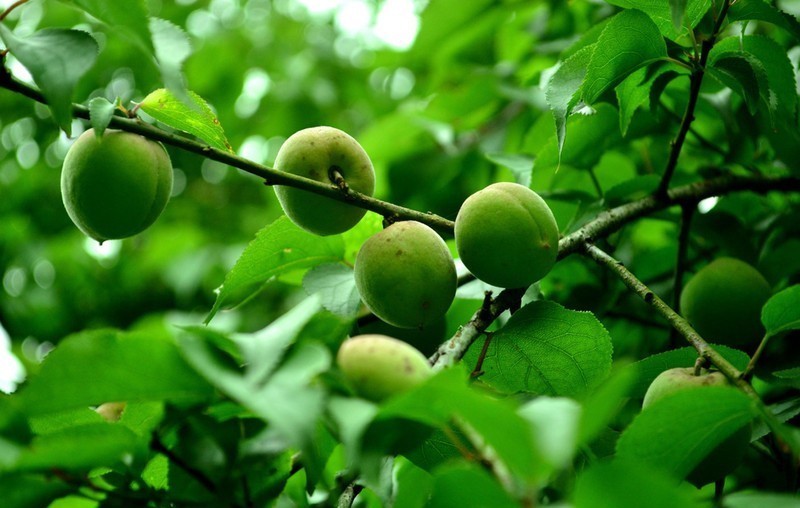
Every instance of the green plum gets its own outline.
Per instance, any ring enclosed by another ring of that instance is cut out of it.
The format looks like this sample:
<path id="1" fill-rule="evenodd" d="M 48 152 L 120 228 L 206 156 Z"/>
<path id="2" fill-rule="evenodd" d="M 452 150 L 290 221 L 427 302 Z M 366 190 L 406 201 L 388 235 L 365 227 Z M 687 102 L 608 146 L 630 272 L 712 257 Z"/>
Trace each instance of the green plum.
<path id="1" fill-rule="evenodd" d="M 733 471 L 742 460 L 749 445 L 752 430 L 749 424 L 740 428 L 724 440 L 701 461 L 686 477 L 688 481 L 699 488 L 704 485 L 723 478 Z M 658 401 L 672 394 L 686 390 L 695 389 L 710 386 L 728 386 L 729 382 L 722 373 L 703 370 L 699 375 L 695 375 L 695 368 L 673 368 L 663 372 L 656 377 L 648 388 L 643 401 L 642 409 L 645 410 Z"/>
<path id="2" fill-rule="evenodd" d="M 373 166 L 367 154 L 356 140 L 346 133 L 333 127 L 319 126 L 299 131 L 288 138 L 280 148 L 275 161 L 276 169 L 325 183 L 331 184 L 331 170 L 335 168 L 344 179 L 350 189 L 370 196 L 374 193 L 375 179 Z M 298 226 L 316 235 L 329 235 L 341 233 L 355 226 L 365 214 L 366 210 L 358 207 L 307 191 L 286 186 L 276 185 L 275 192 L 285 214 Z"/>
<path id="3" fill-rule="evenodd" d="M 354 337 L 344 341 L 337 354 L 337 364 L 356 392 L 363 397 L 378 402 L 417 386 L 432 375 L 432 369 L 426 357 L 412 346 L 402 341 L 384 335 L 368 334 Z"/>
<path id="4" fill-rule="evenodd" d="M 703 338 L 711 342 L 734 346 L 748 346 L 758 342 L 765 332 L 760 320 L 761 310 L 771 294 L 770 285 L 757 270 L 745 262 L 732 258 L 719 258 L 709 264 L 696 273 L 687 283 L 681 295 L 680 306 L 683 315 Z"/>
<path id="5" fill-rule="evenodd" d="M 553 214 L 545 201 L 534 191 L 519 184 L 503 182 L 493 184 L 467 198 L 458 213 L 455 223 L 455 237 L 458 253 L 465 266 L 479 279 L 489 284 L 505 288 L 526 287 L 544 277 L 551 269 L 555 263 L 558 252 L 559 230 Z"/>
<path id="6" fill-rule="evenodd" d="M 417 221 L 403 221 L 391 225 L 368 239 L 358 252 L 355 263 L 355 281 L 363 302 L 379 318 L 394 326 L 402 328 L 422 328 L 440 318 L 446 313 L 454 298 L 457 284 L 455 265 L 451 254 L 442 238 L 431 228 Z"/>
<path id="7" fill-rule="evenodd" d="M 164 147 L 159 143 L 151 141 L 140 135 L 121 131 L 105 130 L 102 136 L 97 136 L 92 128 L 80 135 L 70 148 L 64 161 L 61 176 L 61 189 L 63 202 L 69 216 L 79 229 L 89 236 L 101 242 L 105 240 L 126 238 L 142 232 L 157 219 L 167 204 L 172 190 L 173 176 L 171 161 Z"/>

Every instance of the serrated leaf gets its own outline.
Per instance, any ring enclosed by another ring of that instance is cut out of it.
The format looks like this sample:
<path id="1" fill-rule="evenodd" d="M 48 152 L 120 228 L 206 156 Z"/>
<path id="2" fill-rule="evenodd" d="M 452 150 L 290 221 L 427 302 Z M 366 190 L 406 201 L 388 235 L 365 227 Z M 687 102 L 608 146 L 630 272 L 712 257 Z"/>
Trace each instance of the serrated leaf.
<path id="1" fill-rule="evenodd" d="M 106 99 L 102 97 L 95 97 L 89 102 L 90 122 L 95 132 L 96 136 L 101 137 L 108 126 L 114 114 L 115 109 L 115 105 L 110 102 Z"/>
<path id="2" fill-rule="evenodd" d="M 546 92 L 546 99 L 550 107 L 556 123 L 557 146 L 558 159 L 560 159 L 566 136 L 566 120 L 577 104 L 580 97 L 579 92 L 586 76 L 586 70 L 596 45 L 591 45 L 581 49 L 565 60 L 549 80 Z"/>
<path id="3" fill-rule="evenodd" d="M 768 334 L 772 336 L 785 331 L 800 329 L 800 284 L 796 284 L 779 292 L 771 297 L 767 302 L 762 309 L 761 319 Z"/>
<path id="4" fill-rule="evenodd" d="M 768 406 L 767 409 L 773 416 L 772 421 L 780 424 L 784 423 L 800 414 L 800 396 L 795 398 Z M 753 429 L 752 440 L 756 440 L 770 433 L 770 428 L 763 419 L 756 422 Z M 773 374 L 780 379 L 786 379 L 779 373 L 787 371 L 778 371 Z M 795 377 L 800 376 L 800 369 L 789 369 L 797 372 L 792 373 Z"/>
<path id="5" fill-rule="evenodd" d="M 218 290 L 216 302 L 205 322 L 208 323 L 223 305 L 233 305 L 241 303 L 256 294 L 272 277 L 294 270 L 306 268 L 329 262 L 339 262 L 344 254 L 344 244 L 341 236 L 317 236 L 307 232 L 294 225 L 287 217 L 283 216 L 258 232 L 255 239 L 247 246 Z"/>
<path id="6" fill-rule="evenodd" d="M 692 367 L 698 356 L 697 351 L 692 347 L 685 347 L 650 356 L 634 364 L 637 373 L 637 377 L 631 390 L 631 397 L 641 399 L 654 379 L 661 373 L 668 369 Z M 722 345 L 712 345 L 712 347 L 736 368 L 741 371 L 745 369 L 750 361 L 748 355 L 741 351 Z"/>
<path id="7" fill-rule="evenodd" d="M 766 75 L 763 67 L 751 58 L 742 53 L 738 55 L 724 54 L 715 59 L 708 67 L 708 72 L 721 83 L 730 88 L 743 98 L 751 115 L 755 115 L 759 105 L 762 95 L 766 91 L 762 86 L 762 82 L 766 82 Z"/>
<path id="8" fill-rule="evenodd" d="M 581 98 L 588 104 L 593 104 L 604 91 L 615 86 L 636 70 L 667 55 L 666 45 L 658 28 L 648 16 L 639 10 L 631 9 L 617 14 L 604 29 L 597 43 L 586 72 L 586 76 L 581 91 Z"/>
<path id="9" fill-rule="evenodd" d="M 112 28 L 114 33 L 120 33 L 149 53 L 153 50 L 150 33 L 148 27 L 148 15 L 144 0 L 118 0 L 112 3 L 105 0 L 64 0 L 68 3 L 74 3 L 89 14 Z"/>
<path id="10" fill-rule="evenodd" d="M 194 135 L 215 148 L 225 151 L 232 152 L 231 146 L 227 140 L 222 126 L 211 108 L 205 100 L 194 92 L 187 90 L 186 93 L 189 100 L 189 104 L 180 99 L 170 90 L 161 88 L 152 92 L 139 104 L 142 110 L 157 120 L 178 130 Z"/>
<path id="11" fill-rule="evenodd" d="M 728 19 L 732 21 L 739 21 L 756 20 L 770 23 L 783 29 L 795 37 L 795 39 L 800 40 L 800 24 L 794 16 L 778 9 L 772 5 L 762 0 L 739 0 L 731 5 L 728 12 Z"/>
<path id="12" fill-rule="evenodd" d="M 487 384 L 505 393 L 525 392 L 546 395 L 580 397 L 585 395 L 609 374 L 611 366 L 612 345 L 610 335 L 592 313 L 567 310 L 554 302 L 536 301 L 525 306 L 515 313 L 503 328 L 494 334 L 483 364 L 484 373 L 480 379 Z M 473 347 L 468 353 L 466 362 L 473 365 L 479 352 Z"/>
<path id="13" fill-rule="evenodd" d="M 734 388 L 721 386 L 707 386 L 678 392 L 659 400 L 640 413 L 622 434 L 617 444 L 617 454 L 620 458 L 638 460 L 668 472 L 677 478 L 683 478 L 719 444 L 751 421 L 755 415 L 754 403 L 748 396 Z"/>
<path id="14" fill-rule="evenodd" d="M 581 474 L 576 481 L 574 496 L 574 508 L 640 508 L 645 505 L 649 508 L 671 508 L 680 506 L 686 508 L 699 508 L 706 505 L 694 494 L 695 489 L 687 484 L 676 484 L 673 478 L 640 463 L 621 460 L 616 460 L 609 463 L 601 463 L 594 465 Z"/>
<path id="15" fill-rule="evenodd" d="M 161 72 L 166 88 L 172 91 L 174 95 L 185 102 L 189 102 L 190 98 L 186 92 L 186 86 L 182 71 L 183 63 L 193 53 L 188 36 L 181 28 L 169 21 L 158 18 L 149 18 L 149 25 L 157 63 Z"/>
<path id="16" fill-rule="evenodd" d="M 353 269 L 341 263 L 330 263 L 317 266 L 308 271 L 303 279 L 303 286 L 307 293 L 311 295 L 315 294 L 319 295 L 322 306 L 329 311 L 339 316 L 350 318 L 355 316 L 360 306 L 361 300 L 355 284 Z"/>
<path id="17" fill-rule="evenodd" d="M 706 0 L 671 0 L 667 2 L 660 0 L 608 0 L 608 3 L 628 9 L 637 9 L 646 13 L 656 25 L 662 34 L 671 39 L 676 39 L 685 32 L 682 26 L 675 26 L 675 12 L 672 5 L 675 1 L 685 3 L 685 7 L 683 19 L 685 25 L 691 28 L 696 26 L 710 6 L 710 2 Z"/>
<path id="18" fill-rule="evenodd" d="M 27 37 L 18 37 L 4 25 L 0 24 L 0 37 L 17 60 L 25 66 L 46 99 L 56 122 L 62 130 L 71 136 L 72 100 L 74 89 L 79 80 L 94 64 L 98 51 L 98 44 L 91 35 L 83 31 L 49 28 L 38 31 Z"/>

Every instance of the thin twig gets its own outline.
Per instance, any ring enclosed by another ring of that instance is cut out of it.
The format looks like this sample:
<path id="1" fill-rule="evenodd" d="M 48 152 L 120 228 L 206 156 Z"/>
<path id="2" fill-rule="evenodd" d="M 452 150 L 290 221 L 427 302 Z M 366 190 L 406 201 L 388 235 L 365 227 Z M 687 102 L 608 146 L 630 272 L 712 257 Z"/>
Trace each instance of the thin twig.
<path id="1" fill-rule="evenodd" d="M 454 227 L 454 222 L 431 213 L 421 212 L 377 199 L 350 189 L 346 194 L 335 184 L 321 182 L 282 171 L 259 164 L 230 152 L 221 150 L 183 136 L 171 133 L 136 119 L 112 116 L 109 127 L 139 134 L 153 140 L 159 141 L 228 165 L 261 178 L 269 185 L 286 185 L 311 192 L 387 216 L 422 222 L 443 233 L 452 234 Z M 46 100 L 38 90 L 7 76 L 0 75 L 0 86 L 25 96 L 35 101 L 46 104 Z M 79 118 L 89 119 L 89 109 L 83 106 L 73 104 L 73 115 Z"/>
<path id="2" fill-rule="evenodd" d="M 2 22 L 13 10 L 22 5 L 28 2 L 30 0 L 18 0 L 9 6 L 6 10 L 1 13 L 0 14 L 0 22 Z"/>
<path id="3" fill-rule="evenodd" d="M 752 375 L 756 365 L 758 361 L 762 355 L 772 335 L 766 334 L 762 339 L 753 355 L 747 365 L 743 373 L 743 377 L 749 380 Z"/>
<path id="4" fill-rule="evenodd" d="M 715 43 L 730 5 L 730 0 L 724 0 L 722 9 L 709 39 L 703 41 L 699 58 L 690 78 L 690 86 L 688 102 L 677 135 L 671 143 L 671 148 L 667 164 L 655 196 L 660 199 L 666 199 L 670 182 L 677 165 L 684 141 L 694 119 L 694 112 L 697 104 L 709 54 Z"/>
<path id="5" fill-rule="evenodd" d="M 358 494 L 363 490 L 363 486 L 362 486 L 354 482 L 349 484 L 348 484 L 340 496 L 335 507 L 340 508 L 350 508 Z"/>
<path id="6" fill-rule="evenodd" d="M 217 494 L 217 487 L 213 481 L 201 471 L 192 466 L 165 446 L 155 432 L 152 435 L 150 445 L 151 449 L 166 456 L 169 461 L 183 470 L 194 479 L 209 492 L 215 495 Z"/>

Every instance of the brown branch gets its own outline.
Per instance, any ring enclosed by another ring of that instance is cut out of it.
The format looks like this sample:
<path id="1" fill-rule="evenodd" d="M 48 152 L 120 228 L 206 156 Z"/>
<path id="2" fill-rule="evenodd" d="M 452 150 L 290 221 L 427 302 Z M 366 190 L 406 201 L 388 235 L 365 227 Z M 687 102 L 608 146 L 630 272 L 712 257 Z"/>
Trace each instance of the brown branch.
<path id="1" fill-rule="evenodd" d="M 707 40 L 703 41 L 699 58 L 690 77 L 690 84 L 689 97 L 679 130 L 675 138 L 671 143 L 671 148 L 666 167 L 655 196 L 660 199 L 666 199 L 671 179 L 676 168 L 681 151 L 688 132 L 694 119 L 694 112 L 697 104 L 709 54 L 715 43 L 730 5 L 730 0 L 724 0 L 722 9 L 717 19 L 711 35 Z"/>
<path id="2" fill-rule="evenodd" d="M 18 0 L 9 6 L 6 10 L 1 13 L 0 14 L 0 22 L 2 22 L 13 10 L 22 5 L 28 2 L 30 0 Z"/>

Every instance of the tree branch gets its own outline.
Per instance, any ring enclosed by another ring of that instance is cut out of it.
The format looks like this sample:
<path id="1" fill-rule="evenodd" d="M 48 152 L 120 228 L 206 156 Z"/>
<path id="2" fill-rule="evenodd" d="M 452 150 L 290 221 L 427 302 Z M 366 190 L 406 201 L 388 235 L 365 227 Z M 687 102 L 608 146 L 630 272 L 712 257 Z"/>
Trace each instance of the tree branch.
<path id="1" fill-rule="evenodd" d="M 452 234 L 454 225 L 452 221 L 431 213 L 420 212 L 377 199 L 350 189 L 345 194 L 340 187 L 332 183 L 324 183 L 268 167 L 226 151 L 220 150 L 183 136 L 171 133 L 136 119 L 113 116 L 110 123 L 110 127 L 142 135 L 146 137 L 208 158 L 236 168 L 261 178 L 269 185 L 285 185 L 304 190 L 390 217 L 419 221 L 443 233 Z M 46 100 L 39 91 L 14 79 L 7 74 L 0 72 L 0 86 L 20 94 L 42 104 L 46 104 Z M 73 104 L 73 115 L 79 118 L 89 119 L 89 110 L 84 106 Z"/>
<path id="2" fill-rule="evenodd" d="M 694 119 L 694 113 L 699 96 L 708 56 L 715 43 L 730 5 L 730 0 L 724 0 L 722 9 L 716 21 L 711 37 L 702 43 L 701 52 L 695 68 L 690 76 L 690 84 L 689 97 L 679 130 L 675 138 L 671 143 L 671 148 L 666 167 L 659 186 L 655 194 L 658 199 L 666 199 L 670 182 L 677 165 L 684 141 Z"/>
<path id="3" fill-rule="evenodd" d="M 17 0 L 17 1 L 10 5 L 6 10 L 1 13 L 0 14 L 0 22 L 2 22 L 13 10 L 22 5 L 28 2 L 30 0 Z"/>

